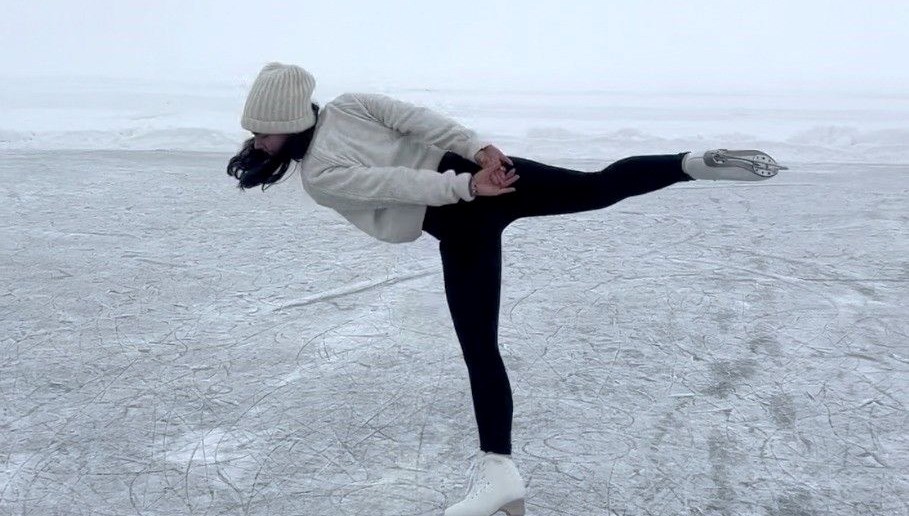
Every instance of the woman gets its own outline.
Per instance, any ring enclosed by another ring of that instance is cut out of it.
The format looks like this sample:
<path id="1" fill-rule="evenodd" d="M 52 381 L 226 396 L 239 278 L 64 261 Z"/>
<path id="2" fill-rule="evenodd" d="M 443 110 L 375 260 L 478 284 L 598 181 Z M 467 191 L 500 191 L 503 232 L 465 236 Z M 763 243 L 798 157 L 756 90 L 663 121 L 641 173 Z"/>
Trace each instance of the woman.
<path id="1" fill-rule="evenodd" d="M 310 100 L 316 83 L 310 74 L 298 66 L 270 63 L 264 67 L 250 89 L 240 125 L 254 134 L 227 166 L 228 173 L 237 178 L 241 188 L 266 187 L 282 178 L 293 160 L 299 163 L 304 190 L 320 205 L 331 207 L 366 233 L 386 242 L 415 241 L 424 231 L 438 239 L 447 301 L 469 374 L 480 444 L 475 471 L 466 498 L 445 511 L 446 516 L 490 515 L 501 510 L 512 516 L 524 514 L 524 484 L 511 458 L 512 391 L 497 345 L 501 273 L 501 236 L 505 227 L 518 218 L 571 213 L 602 208 L 629 197 L 657 190 L 675 183 L 695 179 L 761 180 L 774 176 L 782 167 L 762 151 L 719 151 L 628 157 L 596 173 L 568 170 L 506 155 L 468 129 L 435 112 L 377 94 L 344 94 L 320 108 Z"/>

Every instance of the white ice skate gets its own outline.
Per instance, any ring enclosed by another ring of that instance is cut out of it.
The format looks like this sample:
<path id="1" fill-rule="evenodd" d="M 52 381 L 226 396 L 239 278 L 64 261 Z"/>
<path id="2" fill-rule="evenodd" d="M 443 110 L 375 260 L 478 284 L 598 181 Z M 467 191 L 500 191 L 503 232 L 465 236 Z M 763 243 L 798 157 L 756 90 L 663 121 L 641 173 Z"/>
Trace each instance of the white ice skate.
<path id="1" fill-rule="evenodd" d="M 472 473 L 466 497 L 461 501 L 450 507 L 444 512 L 444 516 L 490 516 L 502 510 L 509 516 L 523 516 L 525 512 L 524 498 L 526 492 L 524 484 L 514 463 L 508 455 L 485 452 L 480 452 L 477 457 L 472 467 Z"/>
<path id="2" fill-rule="evenodd" d="M 719 149 L 707 151 L 701 154 L 691 152 L 683 160 L 683 171 L 694 179 L 725 180 L 763 180 L 775 176 L 781 170 L 787 170 L 788 168 L 780 165 L 770 156 L 760 150 L 733 150 Z"/>

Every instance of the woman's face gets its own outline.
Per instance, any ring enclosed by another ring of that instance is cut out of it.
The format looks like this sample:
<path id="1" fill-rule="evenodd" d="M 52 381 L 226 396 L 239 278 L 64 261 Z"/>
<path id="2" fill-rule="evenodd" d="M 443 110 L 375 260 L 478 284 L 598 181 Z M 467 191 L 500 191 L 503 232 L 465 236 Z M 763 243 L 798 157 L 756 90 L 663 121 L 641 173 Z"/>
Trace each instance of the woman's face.
<path id="1" fill-rule="evenodd" d="M 263 151 L 272 156 L 276 155 L 287 140 L 289 136 L 288 134 L 267 134 L 253 133 L 254 139 L 254 148 Z"/>

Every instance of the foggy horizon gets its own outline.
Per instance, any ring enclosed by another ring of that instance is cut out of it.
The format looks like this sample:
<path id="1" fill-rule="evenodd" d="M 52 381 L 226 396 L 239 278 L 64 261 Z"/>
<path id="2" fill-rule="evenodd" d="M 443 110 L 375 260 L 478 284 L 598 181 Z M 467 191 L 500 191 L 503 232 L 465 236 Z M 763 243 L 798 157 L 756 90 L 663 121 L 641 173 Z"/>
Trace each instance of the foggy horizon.
<path id="1" fill-rule="evenodd" d="M 39 4 L 14 3 L 0 24 L 0 39 L 8 50 L 0 55 L 0 76 L 11 78 L 103 78 L 161 82 L 248 84 L 267 61 L 297 63 L 312 72 L 320 85 L 339 88 L 378 87 L 536 91 L 690 91 L 771 92 L 804 91 L 909 93 L 909 68 L 896 66 L 901 49 L 909 48 L 909 6 L 896 2 L 799 2 L 735 3 L 718 10 L 711 2 L 699 1 L 680 6 L 667 1 L 618 6 L 589 1 L 566 5 L 550 1 L 482 3 L 474 0 L 459 3 L 456 10 L 398 0 L 375 6 L 344 0 L 327 4 L 285 5 L 269 0 L 252 7 L 234 2 L 160 2 L 150 9 L 136 2 L 71 4 L 57 0 Z"/>

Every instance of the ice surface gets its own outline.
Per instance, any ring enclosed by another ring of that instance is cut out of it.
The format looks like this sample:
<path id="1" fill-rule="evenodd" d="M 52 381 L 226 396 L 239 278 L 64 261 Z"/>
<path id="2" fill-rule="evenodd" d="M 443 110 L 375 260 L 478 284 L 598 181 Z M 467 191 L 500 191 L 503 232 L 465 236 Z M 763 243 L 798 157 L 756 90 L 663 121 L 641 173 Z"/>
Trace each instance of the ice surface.
<path id="1" fill-rule="evenodd" d="M 296 176 L 266 192 L 239 192 L 223 170 L 228 152 L 30 149 L 9 147 L 0 156 L 0 271 L 4 286 L 0 312 L 0 514 L 296 514 L 436 515 L 463 494 L 466 470 L 477 443 L 466 373 L 446 308 L 436 245 L 429 235 L 404 246 L 376 242 L 304 196 Z M 909 161 L 879 160 L 859 149 L 841 160 L 814 158 L 874 131 L 901 131 L 898 122 L 855 116 L 855 132 L 804 128 L 839 125 L 820 114 L 780 114 L 786 137 L 769 140 L 790 170 L 761 184 L 691 183 L 625 201 L 603 211 L 519 221 L 505 231 L 501 342 L 515 397 L 514 457 L 528 484 L 528 514 L 705 515 L 906 514 L 909 497 L 909 420 L 907 416 L 909 299 Z M 506 140 L 509 151 L 588 171 L 633 153 L 673 152 L 702 131 L 722 133 L 735 124 L 680 116 L 678 140 L 667 127 L 646 129 L 647 110 L 618 125 L 592 130 L 580 96 L 553 101 L 575 106 L 532 122 L 535 111 L 517 94 L 512 103 L 435 97 L 431 102 Z M 880 137 L 871 146 L 906 144 Z"/>

